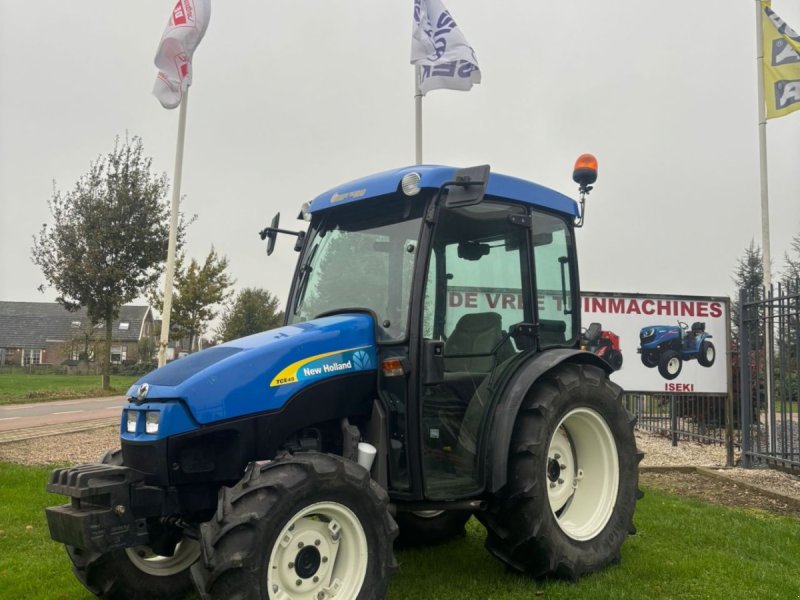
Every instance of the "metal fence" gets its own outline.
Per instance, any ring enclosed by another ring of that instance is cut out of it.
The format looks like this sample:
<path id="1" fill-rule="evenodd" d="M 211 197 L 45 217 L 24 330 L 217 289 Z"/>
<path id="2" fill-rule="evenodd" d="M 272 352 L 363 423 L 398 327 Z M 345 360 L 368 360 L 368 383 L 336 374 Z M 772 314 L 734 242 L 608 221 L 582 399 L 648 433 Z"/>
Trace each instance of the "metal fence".
<path id="1" fill-rule="evenodd" d="M 727 447 L 728 463 L 730 467 L 733 463 L 734 448 L 741 446 L 741 437 L 738 425 L 738 411 L 733 410 L 734 402 L 725 395 L 703 395 L 628 393 L 622 398 L 627 409 L 637 416 L 637 429 L 670 438 L 674 446 L 681 440 L 720 445 Z"/>
<path id="2" fill-rule="evenodd" d="M 800 428 L 798 424 L 798 374 L 800 363 L 800 286 L 796 282 L 753 290 L 741 290 L 739 298 L 740 311 L 738 333 L 740 352 L 739 366 L 742 425 L 742 449 L 743 465 L 747 467 L 762 464 L 800 471 Z"/>

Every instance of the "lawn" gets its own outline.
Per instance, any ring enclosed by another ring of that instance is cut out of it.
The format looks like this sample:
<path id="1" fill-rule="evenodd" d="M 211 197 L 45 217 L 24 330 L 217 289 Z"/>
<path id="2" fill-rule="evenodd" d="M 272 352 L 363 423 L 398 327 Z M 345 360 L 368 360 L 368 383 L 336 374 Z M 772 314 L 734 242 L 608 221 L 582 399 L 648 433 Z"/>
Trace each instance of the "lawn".
<path id="1" fill-rule="evenodd" d="M 647 599 L 714 600 L 788 599 L 800 597 L 800 581 L 797 576 L 796 557 L 800 555 L 800 524 L 799 520 L 737 509 L 728 509 L 647 490 L 634 518 L 639 532 L 624 544 L 622 563 L 572 584 L 564 582 L 536 582 L 509 572 L 483 550 L 484 531 L 474 519 L 469 523 L 466 537 L 440 547 L 398 553 L 400 568 L 391 583 L 388 600 L 517 600 L 543 598 L 550 600 Z M 62 548 L 49 539 L 42 508 L 63 501 L 61 497 L 49 495 L 43 490 L 50 469 L 0 464 L 0 599 L 87 600 L 95 598 L 75 581 Z"/>
<path id="2" fill-rule="evenodd" d="M 112 390 L 103 390 L 101 386 L 101 377 L 97 375 L 79 375 L 2 373 L 0 377 L 0 405 L 20 403 L 118 395 L 124 394 L 133 382 L 140 377 L 134 376 L 111 375 L 111 382 Z"/>

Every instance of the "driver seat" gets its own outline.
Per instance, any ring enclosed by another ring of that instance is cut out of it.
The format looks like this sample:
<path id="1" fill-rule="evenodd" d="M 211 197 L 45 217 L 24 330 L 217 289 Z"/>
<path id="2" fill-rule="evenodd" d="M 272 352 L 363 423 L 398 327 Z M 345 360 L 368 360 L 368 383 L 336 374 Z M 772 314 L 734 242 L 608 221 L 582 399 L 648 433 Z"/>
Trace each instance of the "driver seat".
<path id="1" fill-rule="evenodd" d="M 503 337 L 501 317 L 498 313 L 490 312 L 464 314 L 458 321 L 452 333 L 444 343 L 444 364 L 446 372 L 454 372 L 487 373 L 493 368 L 494 358 L 490 353 Z M 455 355 L 481 354 L 485 356 L 469 356 L 459 357 Z"/>

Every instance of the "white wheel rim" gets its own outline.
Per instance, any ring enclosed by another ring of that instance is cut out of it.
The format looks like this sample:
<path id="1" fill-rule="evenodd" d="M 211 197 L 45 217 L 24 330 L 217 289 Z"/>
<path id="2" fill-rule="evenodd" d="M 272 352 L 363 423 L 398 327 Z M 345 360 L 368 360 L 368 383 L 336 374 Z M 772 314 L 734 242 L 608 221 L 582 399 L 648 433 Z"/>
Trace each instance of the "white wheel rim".
<path id="1" fill-rule="evenodd" d="M 667 366 L 667 370 L 669 374 L 673 375 L 677 373 L 679 369 L 680 365 L 680 361 L 677 357 L 673 357 L 668 361 Z"/>
<path id="2" fill-rule="evenodd" d="M 368 547 L 365 532 L 358 518 L 348 507 L 335 502 L 321 502 L 309 506 L 292 516 L 278 536 L 269 558 L 267 575 L 268 592 L 270 600 L 324 600 L 332 598 L 356 598 L 365 579 L 368 560 Z"/>
<path id="3" fill-rule="evenodd" d="M 706 349 L 706 361 L 709 362 L 713 361 L 715 352 L 713 347 L 709 345 Z"/>
<path id="4" fill-rule="evenodd" d="M 590 540 L 601 532 L 611 517 L 616 501 L 619 483 L 619 464 L 615 440 L 604 418 L 591 408 L 578 408 L 568 413 L 558 425 L 549 445 L 546 478 L 550 508 L 559 527 L 569 537 L 578 541 Z"/>
<path id="5" fill-rule="evenodd" d="M 139 546 L 125 549 L 127 556 L 136 568 L 145 573 L 154 576 L 170 576 L 183 572 L 199 559 L 201 552 L 200 542 L 184 537 L 176 546 L 173 556 L 169 557 L 155 554 L 148 546 Z"/>

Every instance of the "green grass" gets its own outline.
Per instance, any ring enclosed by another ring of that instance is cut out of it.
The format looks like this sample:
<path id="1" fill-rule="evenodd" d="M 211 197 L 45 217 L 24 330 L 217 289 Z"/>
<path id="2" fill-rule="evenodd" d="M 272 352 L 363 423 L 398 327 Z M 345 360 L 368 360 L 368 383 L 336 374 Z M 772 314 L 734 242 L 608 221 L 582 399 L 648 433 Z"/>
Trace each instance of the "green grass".
<path id="1" fill-rule="evenodd" d="M 708 600 L 797 599 L 800 595 L 800 583 L 796 569 L 796 557 L 800 555 L 800 522 L 795 519 L 742 510 L 719 507 L 647 490 L 645 498 L 640 501 L 635 520 L 639 531 L 624 544 L 622 563 L 572 584 L 564 582 L 536 582 L 509 572 L 483 549 L 484 531 L 475 520 L 469 521 L 467 537 L 437 548 L 398 552 L 400 567 L 391 584 L 387 600 L 518 600 L 542 598 L 550 600 L 639 600 L 643 599 Z M 42 508 L 65 501 L 43 491 L 50 469 L 0 464 L 0 599 L 87 600 L 95 598 L 76 582 L 63 549 L 49 538 Z"/>
<path id="2" fill-rule="evenodd" d="M 133 382 L 140 377 L 134 376 L 111 375 L 111 382 L 112 390 L 102 390 L 101 376 L 97 375 L 24 374 L 16 374 L 2 373 L 0 377 L 0 405 L 7 404 L 106 396 L 124 394 Z"/>

